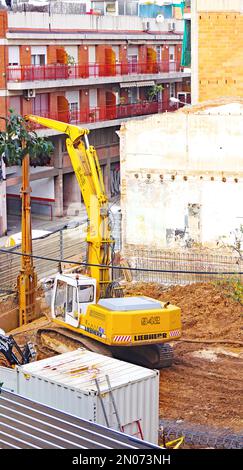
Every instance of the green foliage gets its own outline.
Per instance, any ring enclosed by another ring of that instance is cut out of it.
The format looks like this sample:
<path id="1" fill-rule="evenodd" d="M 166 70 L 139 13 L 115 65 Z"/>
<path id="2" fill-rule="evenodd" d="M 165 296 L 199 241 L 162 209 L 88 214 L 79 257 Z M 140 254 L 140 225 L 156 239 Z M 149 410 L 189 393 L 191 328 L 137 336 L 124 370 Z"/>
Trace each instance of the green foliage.
<path id="1" fill-rule="evenodd" d="M 29 154 L 30 158 L 30 164 L 33 166 L 42 166 L 47 165 L 50 161 L 50 156 L 54 149 L 52 143 L 44 138 L 38 137 L 36 133 L 31 128 L 29 123 L 21 116 L 17 114 L 10 108 L 8 118 L 0 118 L 5 120 L 6 124 L 6 131 L 0 133 L 0 156 L 7 166 L 16 165 L 21 166 L 22 161 L 26 154 Z"/>
<path id="2" fill-rule="evenodd" d="M 148 99 L 151 101 L 153 101 L 154 98 L 157 98 L 158 93 L 162 91 L 163 90 L 163 86 L 161 85 L 155 85 L 151 87 L 148 92 Z"/>
<path id="3" fill-rule="evenodd" d="M 223 288 L 224 291 L 227 296 L 238 302 L 242 305 L 243 305 L 243 285 L 241 281 L 237 276 L 234 276 L 226 280 L 218 281 L 215 284 Z"/>
<path id="4" fill-rule="evenodd" d="M 70 65 L 75 65 L 75 60 L 73 56 L 68 54 L 67 55 L 67 64 Z"/>

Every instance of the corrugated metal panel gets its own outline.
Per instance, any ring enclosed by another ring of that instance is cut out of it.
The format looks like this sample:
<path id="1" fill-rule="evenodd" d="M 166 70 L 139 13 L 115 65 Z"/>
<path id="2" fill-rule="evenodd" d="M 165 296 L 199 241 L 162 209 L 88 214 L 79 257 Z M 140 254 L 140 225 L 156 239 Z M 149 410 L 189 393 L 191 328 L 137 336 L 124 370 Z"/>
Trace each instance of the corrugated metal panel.
<path id="1" fill-rule="evenodd" d="M 108 375 L 113 393 L 119 412 L 120 421 L 129 434 L 133 435 L 138 429 L 137 420 L 140 422 L 145 439 L 154 443 L 158 443 L 159 383 L 159 376 L 158 371 L 148 369 L 88 351 L 84 349 L 74 351 L 23 366 L 18 368 L 18 392 L 22 395 L 73 414 L 99 424 L 106 425 L 102 404 L 98 395 L 95 379 L 97 379 L 102 396 L 103 402 L 109 422 L 109 426 L 115 429 L 119 429 L 118 422 L 116 418 L 108 385 L 105 376 Z"/>
<path id="2" fill-rule="evenodd" d="M 18 395 L 2 390 L 0 394 L 0 449 L 31 449 L 35 448 L 40 449 L 45 449 L 49 448 L 56 449 L 92 449 L 96 448 L 103 449 L 135 449 L 158 448 L 151 444 L 89 422 L 48 407 L 24 398 Z"/>

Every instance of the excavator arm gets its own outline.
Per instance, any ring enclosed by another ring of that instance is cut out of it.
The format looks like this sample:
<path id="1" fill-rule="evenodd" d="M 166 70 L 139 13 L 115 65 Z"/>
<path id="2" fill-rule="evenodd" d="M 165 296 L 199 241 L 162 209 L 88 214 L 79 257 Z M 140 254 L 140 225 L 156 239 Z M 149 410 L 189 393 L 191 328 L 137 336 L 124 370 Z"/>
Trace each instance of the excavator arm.
<path id="1" fill-rule="evenodd" d="M 88 263 L 91 265 L 105 265 L 105 267 L 94 266 L 90 266 L 89 271 L 89 275 L 97 280 L 97 297 L 104 296 L 107 289 L 111 283 L 109 266 L 112 262 L 112 256 L 114 244 L 111 234 L 109 217 L 108 198 L 105 191 L 104 181 L 97 154 L 95 148 L 89 145 L 88 135 L 90 130 L 50 119 L 32 115 L 25 116 L 26 121 L 34 122 L 46 127 L 59 131 L 67 135 L 66 144 L 70 158 L 79 186 L 87 212 L 89 223 L 87 235 L 88 249 Z"/>
<path id="2" fill-rule="evenodd" d="M 0 365 L 6 366 L 8 367 L 12 367 L 16 365 L 21 365 L 29 363 L 31 359 L 35 359 L 36 353 L 32 343 L 27 342 L 22 350 L 19 346 L 12 335 L 4 335 L 0 334 Z"/>

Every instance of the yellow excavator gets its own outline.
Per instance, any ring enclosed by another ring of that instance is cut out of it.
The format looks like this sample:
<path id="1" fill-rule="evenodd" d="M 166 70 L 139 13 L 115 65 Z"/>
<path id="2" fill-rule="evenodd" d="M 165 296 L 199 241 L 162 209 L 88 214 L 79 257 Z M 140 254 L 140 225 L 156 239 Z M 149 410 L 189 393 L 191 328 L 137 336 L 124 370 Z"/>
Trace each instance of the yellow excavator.
<path id="1" fill-rule="evenodd" d="M 108 198 L 106 194 L 101 168 L 95 148 L 89 144 L 88 135 L 90 130 L 54 120 L 28 114 L 24 119 L 58 131 L 67 135 L 66 143 L 71 162 L 79 185 L 88 216 L 87 247 L 87 260 L 88 268 L 87 275 L 58 273 L 54 280 L 51 308 L 52 319 L 58 326 L 57 330 L 49 329 L 44 330 L 44 334 L 59 335 L 65 339 L 79 336 L 79 343 L 91 350 L 106 351 L 114 357 L 151 368 L 161 368 L 171 366 L 173 357 L 172 348 L 168 343 L 179 339 L 181 335 L 181 313 L 179 307 L 144 296 L 134 296 L 124 297 L 118 284 L 112 281 L 111 276 L 114 253 L 114 240 L 111 235 Z"/>

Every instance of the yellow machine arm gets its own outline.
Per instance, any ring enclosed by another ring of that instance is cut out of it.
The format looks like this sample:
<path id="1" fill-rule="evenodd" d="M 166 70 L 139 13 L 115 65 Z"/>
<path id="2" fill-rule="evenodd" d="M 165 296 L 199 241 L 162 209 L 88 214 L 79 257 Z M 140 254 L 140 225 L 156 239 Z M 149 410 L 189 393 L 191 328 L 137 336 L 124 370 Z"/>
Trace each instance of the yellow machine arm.
<path id="1" fill-rule="evenodd" d="M 108 198 L 105 192 L 103 177 L 95 147 L 89 145 L 88 136 L 90 130 L 54 120 L 33 115 L 26 115 L 25 119 L 64 133 L 68 136 L 66 140 L 67 148 L 70 158 L 83 198 L 89 220 L 89 224 L 87 236 L 88 248 L 88 263 L 93 264 L 104 264 L 105 268 L 91 266 L 89 270 L 89 275 L 97 280 L 97 286 L 98 296 L 103 295 L 110 282 L 110 269 L 107 267 L 111 264 L 114 241 L 111 236 L 110 229 L 108 203 Z"/>

